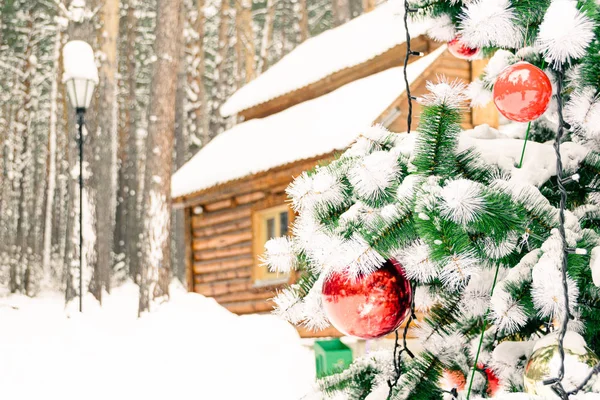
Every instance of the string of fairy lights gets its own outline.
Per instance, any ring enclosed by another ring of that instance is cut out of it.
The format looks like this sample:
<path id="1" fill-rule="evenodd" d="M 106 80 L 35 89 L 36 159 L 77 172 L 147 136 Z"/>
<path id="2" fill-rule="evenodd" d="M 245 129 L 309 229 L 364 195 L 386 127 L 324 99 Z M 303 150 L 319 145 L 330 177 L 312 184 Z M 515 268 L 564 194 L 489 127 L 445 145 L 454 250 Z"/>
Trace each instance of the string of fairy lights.
<path id="1" fill-rule="evenodd" d="M 559 334 L 558 346 L 560 357 L 560 363 L 558 376 L 544 381 L 544 385 L 550 385 L 554 392 L 563 400 L 569 400 L 569 396 L 576 394 L 583 389 L 594 376 L 600 374 L 600 363 L 596 364 L 591 370 L 586 378 L 576 387 L 570 391 L 566 391 L 562 383 L 565 375 L 565 359 L 564 340 L 569 322 L 573 317 L 569 310 L 568 267 L 568 255 L 577 251 L 568 247 L 565 229 L 565 214 L 567 199 L 567 192 L 565 185 L 571 178 L 565 178 L 560 146 L 566 126 L 563 115 L 563 100 L 562 93 L 564 82 L 564 73 L 562 65 L 553 70 L 556 74 L 556 91 L 558 126 L 553 147 L 556 155 L 556 168 L 557 184 L 560 194 L 558 231 L 562 244 L 561 271 L 564 300 L 564 315 L 562 319 Z M 421 52 L 416 52 L 411 49 L 411 37 L 409 29 L 409 14 L 419 12 L 418 8 L 410 7 L 408 0 L 404 0 L 404 14 L 403 19 L 406 38 L 406 50 L 403 71 L 408 103 L 408 111 L 406 121 L 407 125 L 406 129 L 407 133 L 411 132 L 413 106 L 412 101 L 417 100 L 411 93 L 407 70 L 410 56 L 423 56 Z M 398 330 L 395 331 L 395 340 L 393 352 L 393 363 L 395 375 L 388 383 L 390 397 L 401 376 L 402 353 L 407 353 L 411 358 L 415 358 L 407 344 L 407 334 L 411 324 L 416 319 L 415 312 L 415 306 L 413 297 L 410 316 L 404 328 L 401 347 Z M 473 364 L 469 387 L 466 399 L 469 400 L 475 371 L 476 371 L 486 325 L 487 316 L 486 314 L 476 357 Z M 524 142 L 521 158 L 518 168 L 522 166 L 530 125 Z M 455 387 L 453 390 L 443 392 L 451 394 L 454 398 L 458 398 L 458 392 Z M 493 293 L 498 273 L 497 269 L 491 291 Z"/>

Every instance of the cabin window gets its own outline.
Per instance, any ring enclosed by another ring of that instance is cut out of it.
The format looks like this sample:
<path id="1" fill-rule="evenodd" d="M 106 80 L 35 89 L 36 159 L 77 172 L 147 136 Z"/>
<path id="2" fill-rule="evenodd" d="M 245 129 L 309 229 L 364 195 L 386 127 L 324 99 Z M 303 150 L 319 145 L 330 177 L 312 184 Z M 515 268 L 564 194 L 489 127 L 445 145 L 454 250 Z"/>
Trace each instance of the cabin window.
<path id="1" fill-rule="evenodd" d="M 289 233 L 290 225 L 291 210 L 287 204 L 258 210 L 253 213 L 253 238 L 254 262 L 253 279 L 256 285 L 269 285 L 282 283 L 289 281 L 289 274 L 285 274 L 270 272 L 267 267 L 261 265 L 259 258 L 263 254 L 265 243 L 272 238 L 285 236 Z"/>

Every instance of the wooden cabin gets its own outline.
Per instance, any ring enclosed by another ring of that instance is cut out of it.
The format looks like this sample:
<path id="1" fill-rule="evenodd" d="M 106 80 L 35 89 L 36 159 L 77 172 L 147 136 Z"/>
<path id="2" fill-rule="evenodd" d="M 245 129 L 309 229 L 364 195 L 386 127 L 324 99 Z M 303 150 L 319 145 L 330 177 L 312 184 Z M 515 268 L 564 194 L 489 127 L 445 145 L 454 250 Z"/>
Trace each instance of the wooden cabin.
<path id="1" fill-rule="evenodd" d="M 341 26 L 306 41 L 259 77 L 235 93 L 223 106 L 221 112 L 226 115 L 237 115 L 244 121 L 219 135 L 173 175 L 172 190 L 175 206 L 186 210 L 187 283 L 189 290 L 212 297 L 232 312 L 239 314 L 269 312 L 273 306 L 270 300 L 278 289 L 293 281 L 293 276 L 271 273 L 257 260 L 268 238 L 289 234 L 294 215 L 286 201 L 285 189 L 295 177 L 347 148 L 363 130 L 377 122 L 394 132 L 406 131 L 407 100 L 402 66 L 406 49 L 400 13 L 390 9 L 390 2 Z M 416 24 L 411 26 L 413 50 L 425 53 L 424 57 L 412 57 L 407 73 L 412 92 L 417 96 L 426 93 L 425 83 L 443 74 L 451 79 L 457 78 L 469 82 L 480 73 L 480 65 L 455 58 L 443 46 L 425 37 L 427 26 Z M 482 123 L 497 125 L 497 114 L 485 109 L 465 114 L 464 127 Z M 327 330 L 320 335 L 336 335 L 335 331 Z M 420 112 L 416 103 L 415 116 Z"/>

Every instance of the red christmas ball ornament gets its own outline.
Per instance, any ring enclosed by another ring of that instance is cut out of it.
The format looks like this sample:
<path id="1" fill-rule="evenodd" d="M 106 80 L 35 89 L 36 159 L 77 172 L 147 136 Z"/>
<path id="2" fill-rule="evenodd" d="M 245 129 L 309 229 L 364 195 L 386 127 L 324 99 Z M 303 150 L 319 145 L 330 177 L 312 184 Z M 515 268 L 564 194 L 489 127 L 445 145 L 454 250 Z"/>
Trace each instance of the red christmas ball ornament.
<path id="1" fill-rule="evenodd" d="M 510 120 L 518 122 L 528 122 L 539 118 L 548 108 L 552 95 L 552 86 L 549 78 L 541 69 L 527 62 L 519 62 L 505 68 L 498 76 L 493 89 L 493 96 L 494 102 L 499 112 L 504 116 Z"/>
<path id="2" fill-rule="evenodd" d="M 461 38 L 458 36 L 448 42 L 447 45 L 448 49 L 452 55 L 460 59 L 471 60 L 479 54 L 480 50 L 479 48 L 474 48 L 470 47 L 463 42 Z"/>
<path id="3" fill-rule="evenodd" d="M 324 310 L 333 326 L 344 334 L 366 339 L 378 338 L 396 330 L 409 315 L 412 299 L 412 289 L 400 263 L 394 259 L 390 259 L 378 270 L 370 274 L 354 279 L 350 278 L 342 272 L 334 272 L 325 280 L 322 290 L 322 295 Z"/>
<path id="4" fill-rule="evenodd" d="M 487 393 L 491 398 L 497 393 L 500 388 L 500 380 L 496 375 L 490 368 L 485 366 L 481 363 L 478 363 L 478 368 L 483 370 L 486 376 L 488 382 L 487 389 Z"/>
<path id="5" fill-rule="evenodd" d="M 457 370 L 444 370 L 439 384 L 440 388 L 448 392 L 452 392 L 455 388 L 457 392 L 464 390 L 466 385 L 466 377 L 461 371 Z"/>

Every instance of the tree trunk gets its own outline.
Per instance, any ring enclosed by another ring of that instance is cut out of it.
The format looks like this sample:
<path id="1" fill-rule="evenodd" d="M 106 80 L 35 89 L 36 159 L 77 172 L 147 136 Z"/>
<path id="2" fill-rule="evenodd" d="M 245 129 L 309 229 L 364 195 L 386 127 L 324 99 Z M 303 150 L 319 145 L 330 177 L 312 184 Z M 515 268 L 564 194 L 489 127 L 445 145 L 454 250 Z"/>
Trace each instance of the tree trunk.
<path id="1" fill-rule="evenodd" d="M 49 285 L 52 272 L 51 267 L 52 227 L 54 208 L 54 202 L 56 183 L 56 153 L 57 135 L 58 113 L 58 90 L 59 70 L 60 52 L 62 37 L 61 31 L 57 30 L 54 52 L 55 64 L 51 90 L 50 123 L 48 142 L 48 171 L 47 182 L 45 215 L 42 264 L 44 285 Z"/>
<path id="2" fill-rule="evenodd" d="M 363 12 L 368 12 L 372 11 L 375 7 L 376 3 L 375 0 L 363 0 Z"/>
<path id="3" fill-rule="evenodd" d="M 300 41 L 303 42 L 309 37 L 309 30 L 308 9 L 307 0 L 300 0 L 300 19 L 299 23 L 300 33 Z"/>
<path id="4" fill-rule="evenodd" d="M 117 65 L 117 42 L 119 22 L 119 0 L 104 0 L 100 13 L 101 25 L 99 40 L 100 46 L 103 56 L 99 71 L 100 83 L 98 87 L 99 96 L 96 126 L 92 133 L 95 158 L 93 162 L 95 166 L 92 186 L 93 190 L 90 195 L 95 211 L 96 235 L 96 248 L 97 258 L 90 290 L 95 297 L 101 302 L 103 289 L 110 290 L 110 272 L 112 268 L 112 252 L 116 194 L 116 180 L 117 106 L 116 101 L 117 87 L 116 83 Z"/>
<path id="5" fill-rule="evenodd" d="M 205 29 L 204 0 L 197 0 L 197 17 L 193 25 L 193 30 L 196 32 L 193 38 L 188 44 L 188 53 L 192 59 L 187 72 L 188 86 L 194 95 L 188 97 L 188 104 L 190 111 L 188 118 L 193 121 L 188 130 L 190 135 L 194 135 L 200 139 L 202 146 L 206 145 L 210 140 L 209 119 L 204 78 L 206 62 L 205 58 L 204 45 Z"/>
<path id="6" fill-rule="evenodd" d="M 334 26 L 338 26 L 344 24 L 350 20 L 350 0 L 332 0 L 332 6 L 333 20 Z"/>
<path id="7" fill-rule="evenodd" d="M 260 52 L 258 71 L 263 72 L 268 68 L 268 53 L 272 42 L 275 11 L 275 0 L 267 0 L 267 12 L 263 29 L 263 34 Z"/>
<path id="8" fill-rule="evenodd" d="M 170 275 L 170 209 L 171 201 L 170 192 L 173 155 L 175 104 L 180 43 L 183 37 L 181 32 L 180 15 L 181 0 L 158 0 L 156 35 L 156 51 L 157 59 L 154 66 L 151 88 L 145 181 L 144 203 L 144 230 L 143 234 L 139 307 L 139 313 L 149 311 L 151 301 L 167 295 Z"/>

